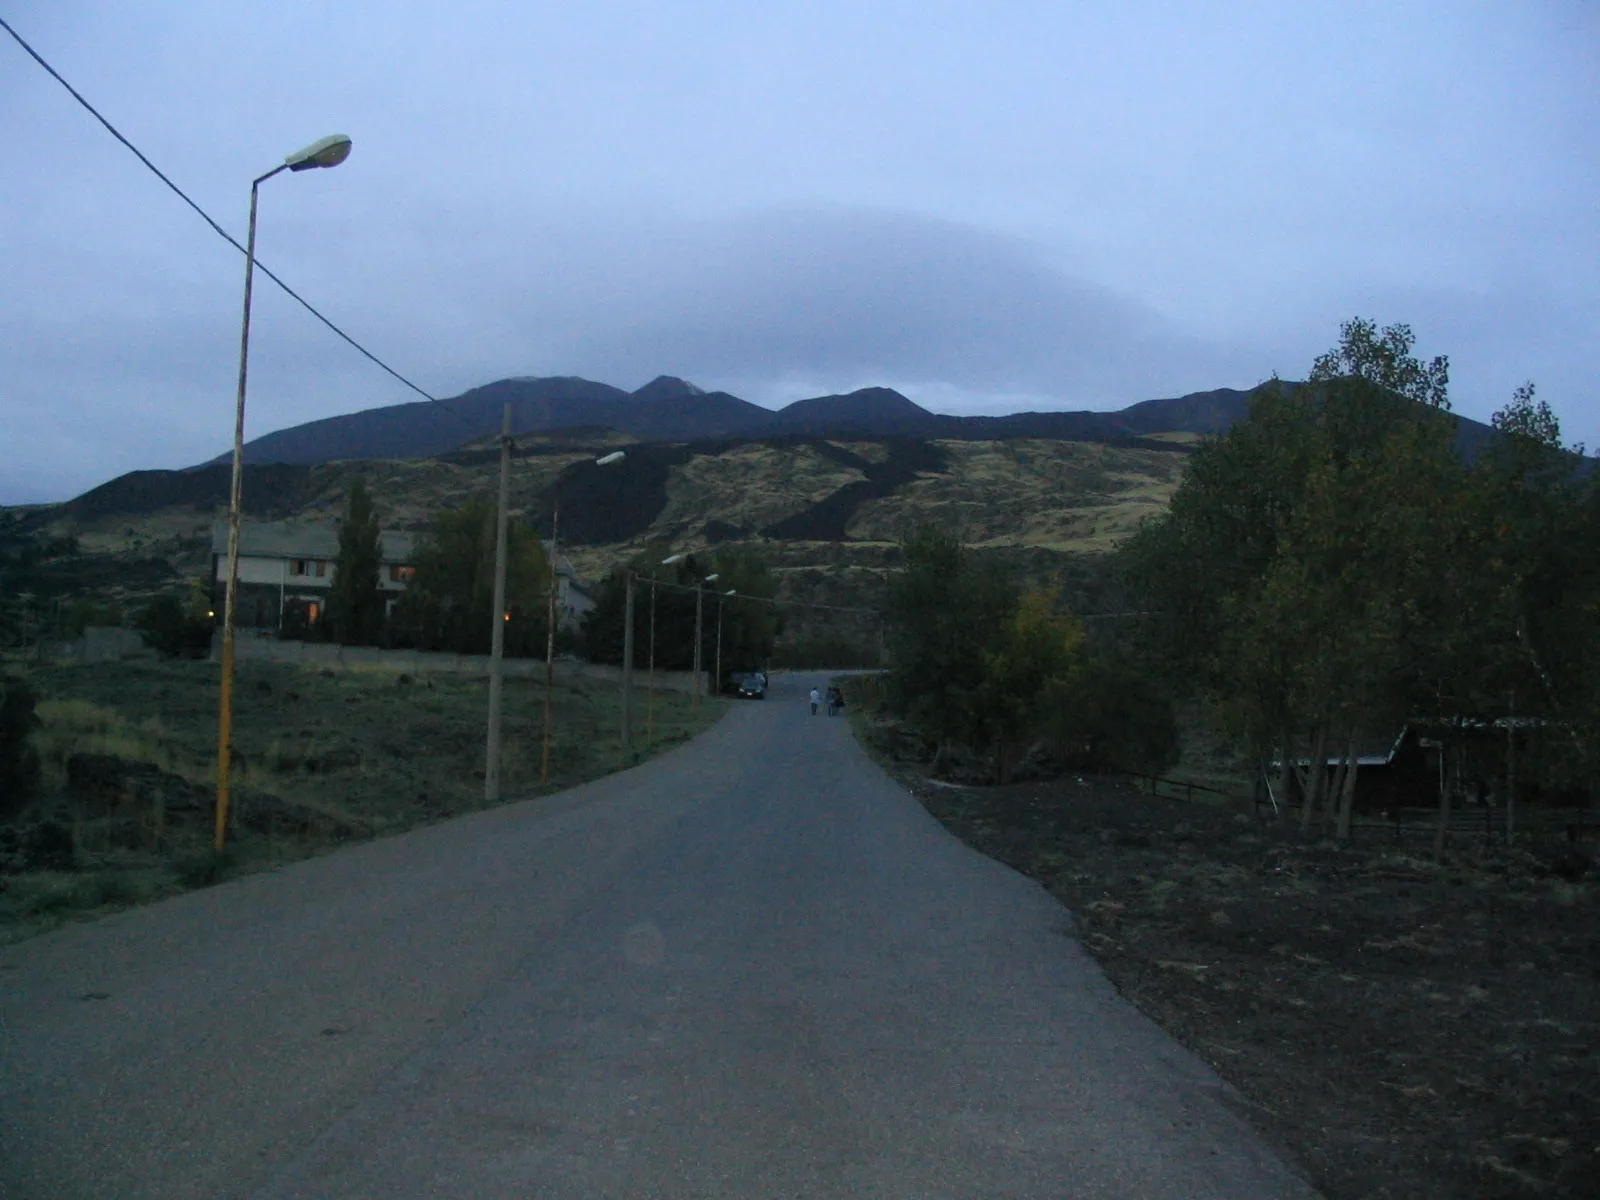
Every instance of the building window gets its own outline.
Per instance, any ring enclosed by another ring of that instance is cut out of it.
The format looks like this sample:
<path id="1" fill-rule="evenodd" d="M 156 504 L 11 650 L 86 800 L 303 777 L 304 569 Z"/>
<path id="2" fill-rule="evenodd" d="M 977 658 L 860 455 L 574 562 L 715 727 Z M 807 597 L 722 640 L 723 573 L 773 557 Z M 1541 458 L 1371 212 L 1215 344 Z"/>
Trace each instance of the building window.
<path id="1" fill-rule="evenodd" d="M 307 574 L 307 564 L 306 560 L 293 560 L 291 564 L 290 574 L 297 576 L 303 576 Z"/>
<path id="2" fill-rule="evenodd" d="M 315 562 L 315 576 L 319 578 L 325 577 L 327 573 L 327 568 L 329 564 L 325 561 L 319 560 Z"/>
<path id="3" fill-rule="evenodd" d="M 388 579 L 393 582 L 409 582 L 414 578 L 415 568 L 407 565 L 391 564 L 388 569 Z"/>
<path id="4" fill-rule="evenodd" d="M 318 622 L 320 615 L 321 607 L 319 603 L 313 601 L 307 603 L 307 623 L 313 625 Z"/>

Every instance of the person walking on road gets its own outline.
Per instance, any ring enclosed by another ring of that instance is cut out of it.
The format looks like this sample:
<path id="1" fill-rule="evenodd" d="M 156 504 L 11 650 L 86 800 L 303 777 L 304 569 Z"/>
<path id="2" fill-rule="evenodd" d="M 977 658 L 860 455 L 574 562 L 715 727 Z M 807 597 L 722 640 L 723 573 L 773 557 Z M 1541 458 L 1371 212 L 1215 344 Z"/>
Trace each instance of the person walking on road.
<path id="1" fill-rule="evenodd" d="M 817 688 L 813 687 L 809 692 L 810 711 L 813 716 L 817 714 L 820 701 L 820 694 Z"/>

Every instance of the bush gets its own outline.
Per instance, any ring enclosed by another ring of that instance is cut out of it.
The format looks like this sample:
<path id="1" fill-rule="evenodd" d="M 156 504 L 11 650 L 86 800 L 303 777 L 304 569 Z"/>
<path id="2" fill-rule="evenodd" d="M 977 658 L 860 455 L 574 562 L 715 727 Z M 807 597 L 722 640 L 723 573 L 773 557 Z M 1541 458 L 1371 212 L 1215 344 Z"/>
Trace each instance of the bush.
<path id="1" fill-rule="evenodd" d="M 37 870 L 64 871 L 73 869 L 76 863 L 74 840 L 71 827 L 61 821 L 52 819 L 39 822 L 27 829 L 21 839 L 21 855 L 26 869 Z"/>
<path id="2" fill-rule="evenodd" d="M 208 886 L 219 882 L 234 862 L 231 851 L 208 849 L 181 856 L 173 862 L 173 868 L 178 878 L 187 888 L 198 888 Z"/>
<path id="3" fill-rule="evenodd" d="M 1070 684 L 1056 689 L 1046 698 L 1048 729 L 1071 767 L 1095 771 L 1120 770 L 1159 774 L 1177 761 L 1179 746 L 1177 718 L 1169 696 L 1149 676 L 1121 658 L 1096 655 L 1089 658 Z"/>
<path id="4" fill-rule="evenodd" d="M 148 603 L 139 618 L 138 627 L 146 643 L 166 657 L 202 658 L 209 650 L 214 621 L 195 612 L 193 604 L 187 607 L 174 595 L 162 595 L 154 598 Z"/>
<path id="5" fill-rule="evenodd" d="M 30 737 L 40 724 L 33 692 L 24 680 L 12 678 L 4 681 L 0 702 L 0 819 L 17 813 L 37 794 L 41 771 L 39 754 Z"/>

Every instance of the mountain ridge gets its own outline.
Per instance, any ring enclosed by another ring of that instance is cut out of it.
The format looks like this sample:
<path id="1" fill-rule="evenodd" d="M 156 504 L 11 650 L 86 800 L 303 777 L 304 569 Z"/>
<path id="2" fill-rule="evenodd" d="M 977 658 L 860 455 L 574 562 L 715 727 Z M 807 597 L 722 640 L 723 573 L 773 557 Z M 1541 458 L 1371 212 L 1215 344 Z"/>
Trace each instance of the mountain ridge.
<path id="1" fill-rule="evenodd" d="M 512 434 L 542 433 L 565 428 L 605 426 L 643 441 L 683 442 L 790 434 L 832 434 L 971 440 L 1039 437 L 1096 440 L 1142 436 L 1156 432 L 1218 432 L 1244 414 L 1248 391 L 1227 388 L 1141 402 L 1123 410 L 1026 412 L 997 416 L 962 416 L 933 413 L 891 388 L 877 387 L 799 400 L 773 411 L 722 391 L 707 392 L 680 378 L 662 375 L 633 392 L 574 376 L 522 377 L 494 381 L 445 400 L 411 402 L 323 418 L 256 437 L 245 444 L 246 463 L 304 465 L 352 459 L 408 459 L 432 457 L 499 431 L 504 404 L 512 404 Z M 197 467 L 227 461 L 226 453 Z"/>

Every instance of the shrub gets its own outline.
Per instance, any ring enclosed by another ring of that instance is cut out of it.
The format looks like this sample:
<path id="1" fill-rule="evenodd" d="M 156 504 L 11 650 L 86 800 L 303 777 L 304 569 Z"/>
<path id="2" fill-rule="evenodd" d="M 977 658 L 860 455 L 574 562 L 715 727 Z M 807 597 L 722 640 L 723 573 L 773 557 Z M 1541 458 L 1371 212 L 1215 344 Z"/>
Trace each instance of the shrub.
<path id="1" fill-rule="evenodd" d="M 0 817 L 10 816 L 21 810 L 37 793 L 41 774 L 39 754 L 32 740 L 32 734 L 40 725 L 34 694 L 26 682 L 17 678 L 5 680 L 0 698 Z"/>
<path id="2" fill-rule="evenodd" d="M 232 854 L 229 850 L 216 851 L 213 847 L 177 858 L 173 863 L 173 868 L 178 878 L 187 888 L 198 888 L 208 886 L 220 881 L 234 861 Z"/>

